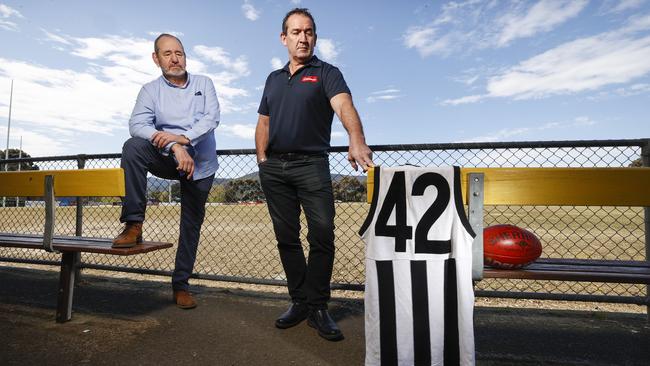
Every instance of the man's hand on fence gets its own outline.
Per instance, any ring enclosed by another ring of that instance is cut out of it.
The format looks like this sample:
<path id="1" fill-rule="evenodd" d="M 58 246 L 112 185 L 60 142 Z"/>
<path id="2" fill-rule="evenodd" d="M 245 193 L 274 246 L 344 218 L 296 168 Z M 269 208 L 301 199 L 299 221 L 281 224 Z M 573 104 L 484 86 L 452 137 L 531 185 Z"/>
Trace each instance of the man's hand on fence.
<path id="1" fill-rule="evenodd" d="M 357 170 L 360 165 L 361 168 L 365 173 L 369 167 L 374 166 L 374 162 L 372 160 L 372 152 L 370 148 L 364 142 L 354 143 L 351 141 L 349 148 L 348 155 L 348 159 L 353 169 Z"/>

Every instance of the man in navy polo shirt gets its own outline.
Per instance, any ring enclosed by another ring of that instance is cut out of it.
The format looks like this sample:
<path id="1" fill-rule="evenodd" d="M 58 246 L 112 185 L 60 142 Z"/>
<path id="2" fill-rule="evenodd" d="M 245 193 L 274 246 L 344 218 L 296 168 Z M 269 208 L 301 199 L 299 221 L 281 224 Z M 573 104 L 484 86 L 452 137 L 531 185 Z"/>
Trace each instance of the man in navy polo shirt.
<path id="1" fill-rule="evenodd" d="M 129 123 L 129 130 L 132 137 L 126 141 L 123 147 L 121 165 L 125 172 L 126 194 L 123 203 L 120 221 L 126 224 L 124 229 L 113 241 L 113 247 L 132 247 L 142 241 L 142 224 L 145 219 L 147 172 L 162 178 L 180 180 L 181 198 L 181 213 L 179 241 L 172 278 L 173 299 L 178 307 L 185 309 L 195 308 L 196 303 L 188 290 L 190 277 L 195 262 L 201 226 L 205 216 L 205 204 L 218 167 L 214 130 L 219 122 L 220 112 L 218 99 L 211 79 L 205 76 L 190 74 L 186 71 L 186 60 L 183 45 L 177 37 L 169 34 L 161 34 L 154 42 L 153 62 L 162 70 L 162 76 L 144 85 L 138 95 Z"/>
<path id="2" fill-rule="evenodd" d="M 288 51 L 289 61 L 282 69 L 272 72 L 267 79 L 258 111 L 259 115 L 255 138 L 260 179 L 274 228 L 281 260 L 285 271 L 292 303 L 287 311 L 275 321 L 276 327 L 283 329 L 295 326 L 307 318 L 309 325 L 317 329 L 319 336 L 332 341 L 343 339 L 343 335 L 326 309 L 330 296 L 330 283 L 334 259 L 334 200 L 327 152 L 330 147 L 331 124 L 335 112 L 350 136 L 348 159 L 355 171 L 360 166 L 365 172 L 372 164 L 372 153 L 365 141 L 361 122 L 342 74 L 337 68 L 318 59 L 313 53 L 317 38 L 315 21 L 307 9 L 297 8 L 287 13 L 282 24 L 281 41 Z M 305 259 L 300 239 L 300 205 L 304 210 L 308 225 L 309 258 Z"/>

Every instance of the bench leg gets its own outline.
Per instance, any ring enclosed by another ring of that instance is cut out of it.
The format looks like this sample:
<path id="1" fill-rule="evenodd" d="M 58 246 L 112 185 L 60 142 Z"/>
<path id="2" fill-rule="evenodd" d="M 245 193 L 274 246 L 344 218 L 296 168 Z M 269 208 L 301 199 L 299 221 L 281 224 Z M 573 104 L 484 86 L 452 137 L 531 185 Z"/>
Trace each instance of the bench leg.
<path id="1" fill-rule="evenodd" d="M 62 254 L 60 276 L 57 301 L 56 320 L 59 324 L 70 320 L 71 318 L 73 298 L 75 283 L 76 268 L 79 256 L 79 252 L 63 252 Z"/>

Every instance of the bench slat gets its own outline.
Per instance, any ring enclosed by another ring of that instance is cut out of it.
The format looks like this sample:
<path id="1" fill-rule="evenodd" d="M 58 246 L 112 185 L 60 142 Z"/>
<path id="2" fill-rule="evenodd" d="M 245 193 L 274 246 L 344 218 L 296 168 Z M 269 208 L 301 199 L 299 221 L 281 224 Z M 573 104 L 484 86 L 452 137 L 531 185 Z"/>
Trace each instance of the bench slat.
<path id="1" fill-rule="evenodd" d="M 541 259 L 522 269 L 508 270 L 485 267 L 484 272 L 484 278 L 532 279 L 541 280 L 553 280 L 595 282 L 629 283 L 640 284 L 650 284 L 650 262 L 644 261 L 626 261 L 592 260 L 552 259 Z"/>
<path id="2" fill-rule="evenodd" d="M 574 266 L 598 266 L 609 267 L 613 266 L 624 267 L 646 267 L 650 269 L 650 261 L 616 260 L 587 259 L 567 258 L 538 258 L 533 264 L 571 265 Z"/>
<path id="3" fill-rule="evenodd" d="M 484 173 L 484 205 L 493 205 L 588 206 L 625 206 L 646 207 L 650 206 L 650 168 L 637 168 L 461 168 L 461 180 L 464 204 L 467 203 L 468 181 L 469 173 Z M 367 177 L 367 202 L 371 203 L 374 186 L 374 168 L 370 168 Z"/>
<path id="4" fill-rule="evenodd" d="M 461 168 L 464 202 L 467 202 L 467 182 L 469 173 L 484 173 L 485 177 L 484 190 L 484 205 L 532 205 L 553 206 L 557 205 L 578 206 L 650 206 L 650 168 Z"/>
<path id="5" fill-rule="evenodd" d="M 0 196 L 41 197 L 44 193 L 44 176 L 49 175 L 54 175 L 54 194 L 58 197 L 65 196 L 112 197 L 125 196 L 124 171 L 119 168 L 111 168 L 109 169 L 56 170 L 9 172 L 0 172 Z"/>
<path id="6" fill-rule="evenodd" d="M 168 248 L 174 245 L 170 243 L 156 242 L 145 241 L 131 248 L 111 248 L 112 243 L 111 239 L 81 237 L 59 236 L 55 236 L 53 240 L 53 248 L 58 251 L 65 252 L 83 252 L 109 254 L 126 256 L 154 251 L 160 249 Z M 10 234 L 4 234 L 0 236 L 0 246 L 5 247 L 13 247 L 35 249 L 42 249 L 42 236 L 34 235 Z"/>
<path id="7" fill-rule="evenodd" d="M 650 284 L 650 275 L 645 274 L 643 275 L 638 274 L 620 273 L 615 274 L 609 273 L 601 273 L 591 272 L 591 273 L 575 271 L 553 271 L 531 270 L 502 270 L 486 268 L 483 274 L 484 278 L 524 279 L 541 280 L 554 280 L 563 281 L 586 282 L 601 282 L 618 283 L 641 284 Z"/>

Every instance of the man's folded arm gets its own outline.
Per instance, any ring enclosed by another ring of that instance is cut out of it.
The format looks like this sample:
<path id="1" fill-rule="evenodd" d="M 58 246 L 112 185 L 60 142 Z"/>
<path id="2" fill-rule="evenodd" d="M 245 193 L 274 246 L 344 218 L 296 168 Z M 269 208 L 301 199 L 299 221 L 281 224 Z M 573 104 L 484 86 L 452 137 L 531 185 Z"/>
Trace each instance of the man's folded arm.
<path id="1" fill-rule="evenodd" d="M 129 121 L 129 132 L 132 137 L 139 137 L 151 141 L 152 135 L 157 131 L 154 126 L 155 116 L 153 99 L 143 86 L 137 97 L 136 102 Z"/>

